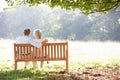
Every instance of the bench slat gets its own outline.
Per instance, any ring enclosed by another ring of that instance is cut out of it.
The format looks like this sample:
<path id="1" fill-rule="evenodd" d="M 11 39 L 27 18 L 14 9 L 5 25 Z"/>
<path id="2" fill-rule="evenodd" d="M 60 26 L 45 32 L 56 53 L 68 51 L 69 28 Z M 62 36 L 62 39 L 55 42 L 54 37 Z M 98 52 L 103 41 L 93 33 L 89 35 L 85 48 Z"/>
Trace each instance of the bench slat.
<path id="1" fill-rule="evenodd" d="M 62 60 L 62 45 L 60 45 L 60 57 Z"/>
<path id="2" fill-rule="evenodd" d="M 48 58 L 50 58 L 50 46 L 48 44 Z"/>

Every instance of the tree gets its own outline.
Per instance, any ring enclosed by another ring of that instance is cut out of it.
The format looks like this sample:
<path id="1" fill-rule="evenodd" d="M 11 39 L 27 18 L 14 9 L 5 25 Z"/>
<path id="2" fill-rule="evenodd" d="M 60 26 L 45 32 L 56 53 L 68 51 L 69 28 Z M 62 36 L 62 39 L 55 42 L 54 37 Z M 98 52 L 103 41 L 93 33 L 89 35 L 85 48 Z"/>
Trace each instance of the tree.
<path id="1" fill-rule="evenodd" d="M 107 14 L 103 15 L 97 14 L 98 15 L 101 15 L 97 17 L 98 16 L 94 17 L 96 16 L 94 14 L 90 14 L 93 15 L 91 16 L 95 18 L 92 19 L 92 25 L 90 30 L 90 34 L 87 36 L 86 36 L 88 40 L 104 40 L 102 41 L 107 40 L 116 40 L 116 41 L 120 40 L 119 36 L 120 38 L 120 25 L 118 21 L 120 17 L 120 11 L 118 10 L 113 10 L 113 11 Z"/>
<path id="2" fill-rule="evenodd" d="M 46 4 L 53 8 L 53 7 L 57 7 L 59 6 L 64 9 L 71 10 L 80 9 L 81 12 L 85 14 L 88 14 L 98 12 L 107 12 L 113 9 L 115 9 L 120 6 L 120 0 L 6 0 L 8 3 L 8 5 L 12 6 L 24 4 L 31 6 L 35 6 L 39 4 Z"/>

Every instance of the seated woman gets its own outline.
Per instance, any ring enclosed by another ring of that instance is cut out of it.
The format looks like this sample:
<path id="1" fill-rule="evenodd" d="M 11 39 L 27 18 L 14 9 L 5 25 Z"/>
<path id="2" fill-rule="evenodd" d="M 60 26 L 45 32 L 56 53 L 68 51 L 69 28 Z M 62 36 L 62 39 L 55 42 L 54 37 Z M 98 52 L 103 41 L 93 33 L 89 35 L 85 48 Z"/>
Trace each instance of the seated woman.
<path id="1" fill-rule="evenodd" d="M 46 39 L 41 39 L 42 35 L 41 31 L 39 29 L 35 29 L 33 33 L 33 34 L 35 38 L 35 42 L 42 43 L 40 44 L 44 44 L 49 41 Z M 40 67 L 43 67 L 43 63 L 45 62 L 41 61 Z M 42 54 L 42 53 L 39 53 L 35 55 L 38 56 L 40 57 L 40 54 Z M 46 56 L 46 54 L 44 52 L 43 55 L 45 58 Z M 34 66 L 38 65 L 37 64 L 37 62 L 33 62 L 35 63 Z M 39 49 L 38 51 L 40 51 Z"/>

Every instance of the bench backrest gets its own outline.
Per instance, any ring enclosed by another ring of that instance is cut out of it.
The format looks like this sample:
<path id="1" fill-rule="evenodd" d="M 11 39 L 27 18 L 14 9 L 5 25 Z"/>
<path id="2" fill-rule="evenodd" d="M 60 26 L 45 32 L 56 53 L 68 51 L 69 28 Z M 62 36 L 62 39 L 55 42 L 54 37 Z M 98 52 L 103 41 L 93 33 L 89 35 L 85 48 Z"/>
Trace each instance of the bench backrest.
<path id="1" fill-rule="evenodd" d="M 34 61 L 50 60 L 67 60 L 68 58 L 68 42 L 58 42 L 54 43 L 47 43 L 43 45 L 42 46 L 41 48 L 37 48 L 30 44 L 18 44 L 14 43 L 14 59 L 18 61 L 32 61 L 36 60 Z"/>

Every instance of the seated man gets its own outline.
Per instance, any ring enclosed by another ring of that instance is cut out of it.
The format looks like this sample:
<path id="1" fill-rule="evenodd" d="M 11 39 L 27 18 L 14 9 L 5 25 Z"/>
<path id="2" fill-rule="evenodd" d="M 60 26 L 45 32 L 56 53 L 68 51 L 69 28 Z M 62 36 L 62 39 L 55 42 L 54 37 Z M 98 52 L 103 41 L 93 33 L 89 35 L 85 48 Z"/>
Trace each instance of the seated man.
<path id="1" fill-rule="evenodd" d="M 42 44 L 46 43 L 48 41 L 46 39 L 40 43 L 37 42 L 31 38 L 30 37 L 30 30 L 31 29 L 27 28 L 25 29 L 24 30 L 24 35 L 19 37 L 16 39 L 16 43 L 21 44 L 31 44 L 36 47 L 39 48 L 43 45 Z M 25 62 L 25 69 L 27 67 L 28 63 L 29 62 Z M 34 68 L 38 68 L 37 67 L 33 65 Z M 34 65 L 36 62 L 33 62 Z"/>

